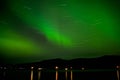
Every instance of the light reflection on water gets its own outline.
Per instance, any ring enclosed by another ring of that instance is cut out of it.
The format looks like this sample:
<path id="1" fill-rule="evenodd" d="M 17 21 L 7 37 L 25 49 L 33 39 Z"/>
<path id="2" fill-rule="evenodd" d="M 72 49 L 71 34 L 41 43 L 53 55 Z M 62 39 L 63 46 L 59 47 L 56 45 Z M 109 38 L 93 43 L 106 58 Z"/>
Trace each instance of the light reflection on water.
<path id="1" fill-rule="evenodd" d="M 70 75 L 70 79 L 73 80 L 73 73 L 71 69 Z"/>
<path id="2" fill-rule="evenodd" d="M 31 70 L 31 73 L 30 80 L 33 80 L 33 70 Z"/>
<path id="3" fill-rule="evenodd" d="M 56 73 L 55 80 L 58 80 L 58 70 L 56 70 Z"/>
<path id="4" fill-rule="evenodd" d="M 67 71 L 69 70 L 66 70 L 62 73 L 66 74 L 63 76 L 64 80 L 73 80 L 73 70 Z M 59 80 L 60 77 L 58 76 L 62 74 L 58 74 L 62 72 L 59 72 L 59 70 L 56 70 L 54 75 L 55 77 L 54 76 L 55 80 Z M 38 76 L 37 75 L 38 79 L 37 77 L 38 80 L 43 80 L 41 78 L 41 74 L 42 70 L 38 70 L 37 72 Z M 34 80 L 33 75 L 33 73 L 34 75 L 33 70 L 31 70 L 31 75 L 30 80 Z M 119 80 L 119 71 L 117 69 L 117 80 Z M 69 75 L 69 73 L 70 73 L 70 74 Z"/>
<path id="5" fill-rule="evenodd" d="M 120 77 L 119 70 L 117 70 L 117 79 L 120 80 Z"/>
<path id="6" fill-rule="evenodd" d="M 0 70 L 0 79 L 1 80 L 7 80 L 15 78 L 14 80 L 79 80 L 83 78 L 85 79 L 83 80 L 89 80 L 89 79 L 93 80 L 97 80 L 98 79 L 97 76 L 103 80 L 103 79 L 106 80 L 118 80 L 120 79 L 119 77 L 120 73 L 119 75 L 119 70 L 110 71 L 110 72 L 108 71 L 104 72 L 106 71 L 96 72 L 97 71 L 93 72 L 84 72 L 83 70 L 83 72 L 72 70 L 63 70 L 62 72 L 58 70 L 52 71 L 54 72 L 49 72 L 49 70 L 45 71 L 47 70 L 43 71 L 45 70 L 36 70 L 30 69 L 32 70 L 4 70 L 6 71 L 2 70 L 4 71 Z M 1 79 L 2 76 L 3 79 Z M 107 76 L 108 75 L 110 76 Z M 105 78 L 107 79 L 104 79 Z"/>
<path id="7" fill-rule="evenodd" d="M 34 74 L 33 70 L 31 70 L 30 79 L 30 80 L 34 80 L 33 75 Z M 41 80 L 41 70 L 38 70 L 38 80 Z M 65 80 L 68 80 L 68 71 L 66 69 L 65 74 Z M 55 80 L 58 80 L 58 70 L 56 70 L 55 76 Z M 70 80 L 73 80 L 73 73 L 71 69 L 70 74 Z"/>
<path id="8" fill-rule="evenodd" d="M 38 80 L 40 80 L 41 76 L 41 72 L 42 71 L 38 70 Z"/>
<path id="9" fill-rule="evenodd" d="M 65 76 L 66 80 L 68 79 L 67 76 L 68 76 L 67 69 L 65 72 Z"/>

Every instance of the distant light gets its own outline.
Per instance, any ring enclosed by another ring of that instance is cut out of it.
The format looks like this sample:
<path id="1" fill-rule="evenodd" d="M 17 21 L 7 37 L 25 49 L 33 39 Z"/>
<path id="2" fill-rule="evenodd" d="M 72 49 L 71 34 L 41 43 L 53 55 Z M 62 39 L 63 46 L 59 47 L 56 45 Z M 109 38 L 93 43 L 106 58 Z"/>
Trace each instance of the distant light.
<path id="1" fill-rule="evenodd" d="M 80 69 L 85 70 L 85 68 L 83 67 Z"/>
<path id="2" fill-rule="evenodd" d="M 32 70 L 34 67 L 31 67 Z"/>
<path id="3" fill-rule="evenodd" d="M 69 68 L 72 69 L 72 67 Z"/>
<path id="4" fill-rule="evenodd" d="M 58 66 L 56 66 L 55 69 L 58 69 Z"/>
<path id="5" fill-rule="evenodd" d="M 68 69 L 69 68 L 65 68 L 66 72 Z"/>
<path id="6" fill-rule="evenodd" d="M 42 70 L 42 68 L 38 68 L 38 70 Z"/>
<path id="7" fill-rule="evenodd" d="M 116 66 L 116 68 L 120 68 L 120 66 Z"/>

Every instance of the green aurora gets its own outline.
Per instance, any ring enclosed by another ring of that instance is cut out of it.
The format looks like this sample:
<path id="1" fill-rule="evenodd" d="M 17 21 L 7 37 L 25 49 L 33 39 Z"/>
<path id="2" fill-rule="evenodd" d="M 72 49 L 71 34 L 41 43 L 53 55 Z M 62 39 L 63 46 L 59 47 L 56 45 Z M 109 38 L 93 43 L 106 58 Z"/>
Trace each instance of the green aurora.
<path id="1" fill-rule="evenodd" d="M 105 0 L 92 0 L 94 1 L 86 0 L 7 0 L 2 1 L 5 5 L 0 6 L 1 7 L 0 20 L 0 45 L 1 55 L 3 59 L 7 62 L 31 62 L 43 60 L 47 59 L 60 58 L 66 59 L 81 58 L 90 58 L 97 57 L 105 55 L 120 55 L 120 27 L 119 23 L 120 15 L 119 17 L 120 12 L 119 3 L 117 0 L 111 1 L 112 2 Z"/>

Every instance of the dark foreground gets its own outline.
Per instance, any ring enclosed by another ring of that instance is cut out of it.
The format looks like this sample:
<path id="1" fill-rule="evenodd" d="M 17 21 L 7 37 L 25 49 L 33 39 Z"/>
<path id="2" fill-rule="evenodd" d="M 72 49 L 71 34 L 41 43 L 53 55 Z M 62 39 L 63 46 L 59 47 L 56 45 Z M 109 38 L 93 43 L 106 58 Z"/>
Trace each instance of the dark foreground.
<path id="1" fill-rule="evenodd" d="M 118 80 L 117 77 L 117 70 L 111 69 L 106 70 L 105 68 L 105 70 L 101 69 L 97 70 L 65 70 L 67 71 L 63 70 L 57 70 L 59 71 L 55 70 L 26 70 L 22 69 L 14 70 L 9 70 L 5 69 L 7 70 L 0 70 L 0 80 Z"/>

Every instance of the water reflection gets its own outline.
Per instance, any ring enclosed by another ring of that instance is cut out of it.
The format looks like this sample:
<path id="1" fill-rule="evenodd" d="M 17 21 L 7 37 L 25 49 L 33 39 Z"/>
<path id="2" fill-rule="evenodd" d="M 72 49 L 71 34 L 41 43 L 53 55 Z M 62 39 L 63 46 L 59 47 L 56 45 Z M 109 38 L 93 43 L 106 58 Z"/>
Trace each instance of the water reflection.
<path id="1" fill-rule="evenodd" d="M 38 71 L 38 80 L 40 80 L 41 75 L 41 71 L 39 69 Z"/>
<path id="2" fill-rule="evenodd" d="M 119 74 L 119 70 L 117 70 L 117 79 L 120 80 Z"/>
<path id="3" fill-rule="evenodd" d="M 33 70 L 31 70 L 31 73 L 30 80 L 33 80 Z"/>
<path id="4" fill-rule="evenodd" d="M 96 77 L 100 77 L 101 79 L 102 80 L 104 79 L 103 78 L 107 78 L 109 78 L 105 80 L 120 80 L 120 79 L 119 75 L 120 77 L 119 69 L 115 70 L 117 71 L 110 72 L 106 72 L 104 73 L 104 71 L 99 73 L 97 72 L 90 72 L 86 73 L 88 72 L 84 73 L 74 72 L 75 71 L 71 69 L 67 69 L 60 71 L 62 70 L 54 70 L 54 72 L 50 72 L 50 73 L 46 71 L 44 73 L 44 70 L 42 70 L 39 68 L 38 70 L 34 70 L 32 69 L 28 71 L 14 70 L 15 71 L 10 70 L 6 70 L 2 71 L 1 69 L 0 74 L 0 78 L 3 78 L 1 79 L 0 80 L 9 80 L 11 78 L 16 78 L 13 80 L 50 80 L 48 79 L 55 80 L 73 80 L 73 78 L 77 80 L 79 80 L 76 78 L 86 78 L 83 80 L 90 78 L 93 78 L 90 80 L 94 79 L 95 80 L 99 79 Z M 107 73 L 111 73 L 109 75 L 111 76 L 106 76 L 105 74 Z M 103 76 L 104 77 L 102 78 L 102 77 L 99 76 Z M 94 73 L 95 76 L 93 76 Z M 114 73 L 114 77 L 113 75 Z M 92 74 L 92 77 L 91 76 Z M 87 75 L 87 78 L 86 77 Z M 20 79 L 17 79 L 18 78 Z"/>
<path id="5" fill-rule="evenodd" d="M 58 70 L 56 70 L 56 73 L 55 80 L 58 80 Z"/>
<path id="6" fill-rule="evenodd" d="M 117 68 L 117 79 L 120 80 L 120 76 L 119 78 L 120 75 L 119 72 L 120 66 L 116 66 Z"/>
<path id="7" fill-rule="evenodd" d="M 71 69 L 70 75 L 70 79 L 73 80 L 73 73 Z"/>
<path id="8" fill-rule="evenodd" d="M 68 74 L 66 69 L 65 71 L 65 76 L 66 80 L 67 80 Z"/>

